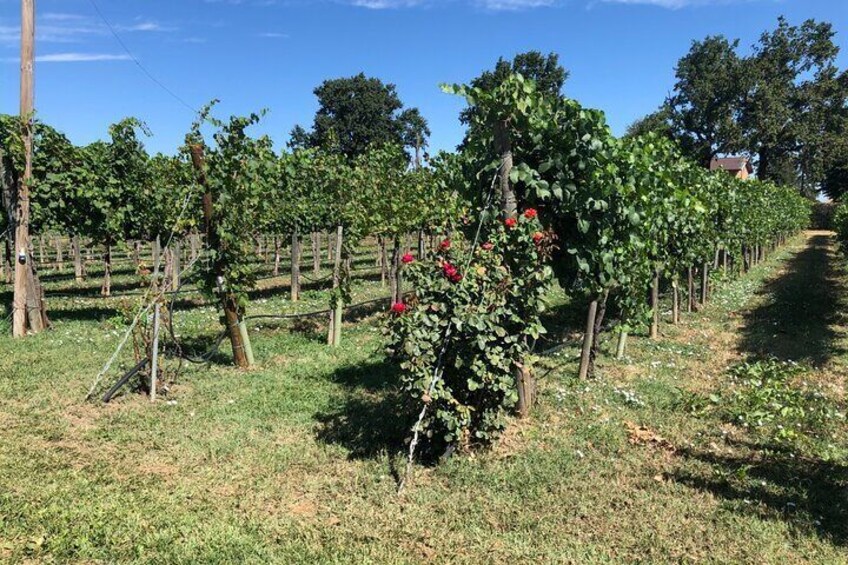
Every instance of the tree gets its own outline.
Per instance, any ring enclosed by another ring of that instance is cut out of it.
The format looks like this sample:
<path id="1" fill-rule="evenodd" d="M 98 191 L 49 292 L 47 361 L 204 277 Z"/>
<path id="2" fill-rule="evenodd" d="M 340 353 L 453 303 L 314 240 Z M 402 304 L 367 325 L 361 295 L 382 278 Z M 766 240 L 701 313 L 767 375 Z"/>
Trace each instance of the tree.
<path id="1" fill-rule="evenodd" d="M 845 78 L 839 78 L 835 63 L 839 50 L 833 41 L 834 33 L 831 24 L 809 20 L 798 26 L 792 26 L 782 16 L 775 31 L 763 33 L 751 56 L 746 62 L 746 71 L 752 82 L 742 108 L 741 123 L 749 150 L 757 156 L 758 178 L 784 183 L 801 185 L 808 190 L 820 180 L 822 168 L 817 165 L 817 153 L 826 141 L 822 135 L 833 131 L 836 126 L 834 111 L 843 112 L 848 91 L 845 87 Z"/>
<path id="2" fill-rule="evenodd" d="M 693 43 L 688 54 L 681 58 L 676 67 L 676 82 L 673 93 L 666 102 L 672 127 L 685 153 L 707 168 L 715 155 L 738 151 L 742 140 L 739 122 L 739 108 L 745 93 L 745 66 L 736 53 L 738 41 L 731 42 L 722 36 L 713 36 Z"/>
<path id="3" fill-rule="evenodd" d="M 635 121 L 628 126 L 623 137 L 629 139 L 640 137 L 652 133 L 673 141 L 677 141 L 677 136 L 671 121 L 671 113 L 668 105 L 664 105 L 655 111 Z"/>
<path id="4" fill-rule="evenodd" d="M 470 81 L 469 86 L 483 91 L 490 92 L 505 82 L 509 80 L 511 76 L 518 74 L 535 83 L 537 92 L 541 95 L 555 98 L 561 96 L 563 87 L 569 75 L 568 71 L 559 64 L 559 55 L 552 52 L 546 56 L 538 51 L 530 51 L 516 55 L 511 62 L 499 57 L 493 70 L 485 71 L 479 76 Z M 460 115 L 460 121 L 469 126 L 469 130 L 463 143 L 463 147 L 472 133 L 475 121 L 479 121 L 475 115 L 478 111 L 476 104 L 469 104 L 469 107 L 463 110 Z"/>
<path id="5" fill-rule="evenodd" d="M 290 147 L 327 147 L 332 142 L 348 159 L 352 159 L 368 150 L 371 146 L 387 144 L 404 145 L 405 135 L 412 131 L 418 134 L 429 133 L 417 110 L 411 115 L 412 108 L 404 113 L 403 105 L 397 94 L 395 85 L 383 83 L 380 79 L 366 76 L 362 73 L 355 76 L 324 81 L 314 92 L 318 99 L 319 106 L 310 132 L 297 125 L 291 132 Z M 418 144 L 423 147 L 423 141 Z"/>
<path id="6" fill-rule="evenodd" d="M 534 81 L 539 92 L 545 95 L 559 96 L 570 73 L 559 64 L 559 55 L 553 52 L 545 55 L 538 51 L 531 51 L 517 54 L 511 62 L 499 57 L 493 70 L 484 72 L 469 83 L 471 87 L 490 91 L 507 80 L 514 74 L 521 74 L 526 79 Z M 462 113 L 462 121 L 467 123 L 469 120 L 471 108 Z"/>
<path id="7" fill-rule="evenodd" d="M 843 137 L 842 141 L 837 143 L 832 150 L 832 154 L 825 172 L 821 187 L 824 194 L 833 200 L 841 199 L 848 191 L 848 141 Z"/>
<path id="8" fill-rule="evenodd" d="M 413 161 L 416 167 L 421 167 L 423 158 L 422 151 L 427 145 L 427 139 L 431 134 L 427 121 L 420 113 L 417 108 L 412 108 L 403 111 L 399 118 L 403 126 L 402 139 L 404 147 L 408 147 L 413 149 Z"/>

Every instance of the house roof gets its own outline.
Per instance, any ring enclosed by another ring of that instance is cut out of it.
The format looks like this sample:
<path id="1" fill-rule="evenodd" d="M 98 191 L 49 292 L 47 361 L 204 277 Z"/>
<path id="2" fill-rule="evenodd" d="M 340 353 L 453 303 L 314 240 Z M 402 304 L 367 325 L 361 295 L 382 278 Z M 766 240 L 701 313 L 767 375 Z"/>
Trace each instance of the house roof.
<path id="1" fill-rule="evenodd" d="M 753 174 L 753 167 L 749 159 L 743 156 L 731 156 L 733 157 L 717 158 L 713 158 L 710 164 L 710 169 L 711 171 L 720 169 L 730 171 L 738 171 L 746 169 L 749 174 Z"/>

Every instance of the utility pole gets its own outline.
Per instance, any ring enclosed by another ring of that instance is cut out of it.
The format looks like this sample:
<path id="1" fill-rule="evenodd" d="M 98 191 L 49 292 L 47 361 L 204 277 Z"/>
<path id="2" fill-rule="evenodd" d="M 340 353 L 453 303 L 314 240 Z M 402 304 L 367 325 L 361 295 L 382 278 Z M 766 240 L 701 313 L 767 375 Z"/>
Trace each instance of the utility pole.
<path id="1" fill-rule="evenodd" d="M 25 166 L 24 173 L 17 187 L 15 222 L 15 271 L 13 309 L 13 336 L 24 337 L 27 331 L 28 305 L 34 303 L 34 297 L 27 295 L 35 290 L 30 283 L 32 279 L 31 266 L 31 256 L 29 252 L 29 229 L 30 213 L 29 190 L 32 174 L 33 128 L 32 120 L 33 106 L 34 29 L 35 23 L 34 19 L 35 11 L 34 0 L 21 0 L 21 48 L 20 111 L 23 143 L 25 152 Z M 34 331 L 41 330 L 42 314 L 39 307 L 36 312 L 30 312 L 30 326 Z"/>

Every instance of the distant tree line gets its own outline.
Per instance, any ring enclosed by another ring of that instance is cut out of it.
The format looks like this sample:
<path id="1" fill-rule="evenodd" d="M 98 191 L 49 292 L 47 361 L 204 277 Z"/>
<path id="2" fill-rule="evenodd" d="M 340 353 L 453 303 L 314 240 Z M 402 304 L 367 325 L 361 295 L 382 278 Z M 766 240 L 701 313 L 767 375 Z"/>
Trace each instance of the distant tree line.
<path id="1" fill-rule="evenodd" d="M 750 156 L 760 179 L 796 186 L 809 197 L 820 191 L 833 198 L 841 196 L 848 188 L 848 74 L 836 65 L 839 48 L 834 41 L 835 31 L 830 23 L 808 20 L 795 27 L 781 16 L 775 29 L 763 33 L 748 55 L 741 54 L 739 42 L 720 35 L 693 42 L 689 51 L 677 64 L 674 90 L 658 109 L 630 126 L 626 135 L 634 137 L 651 131 L 674 140 L 689 157 L 707 166 L 714 157 L 734 153 Z"/>

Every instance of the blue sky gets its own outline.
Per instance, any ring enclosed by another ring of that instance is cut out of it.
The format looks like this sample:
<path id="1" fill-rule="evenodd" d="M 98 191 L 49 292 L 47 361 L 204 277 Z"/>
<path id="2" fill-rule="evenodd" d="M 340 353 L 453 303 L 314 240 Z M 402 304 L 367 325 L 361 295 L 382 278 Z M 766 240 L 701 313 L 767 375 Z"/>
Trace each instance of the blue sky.
<path id="1" fill-rule="evenodd" d="M 810 17 L 833 22 L 841 48 L 840 67 L 848 67 L 848 0 L 95 0 L 128 48 L 154 77 L 193 108 L 220 97 L 220 115 L 269 109 L 262 127 L 282 148 L 294 123 L 310 124 L 317 105 L 312 90 L 324 79 L 364 72 L 395 84 L 406 106 L 418 106 L 431 125 L 433 149 L 452 149 L 463 135 L 457 116 L 463 102 L 438 90 L 439 82 L 467 82 L 502 56 L 533 49 L 557 52 L 571 74 L 564 92 L 587 106 L 603 109 L 615 133 L 621 133 L 630 122 L 655 109 L 673 85 L 673 66 L 692 41 L 714 33 L 740 39 L 746 49 L 784 13 L 793 24 Z M 172 151 L 179 145 L 193 118 L 192 112 L 147 77 L 128 56 L 100 18 L 91 0 L 37 0 L 36 105 L 40 118 L 66 132 L 75 143 L 83 144 L 105 136 L 107 125 L 131 114 L 145 120 L 154 134 L 146 143 L 151 151 Z M 0 113 L 17 112 L 19 0 L 0 0 Z"/>

